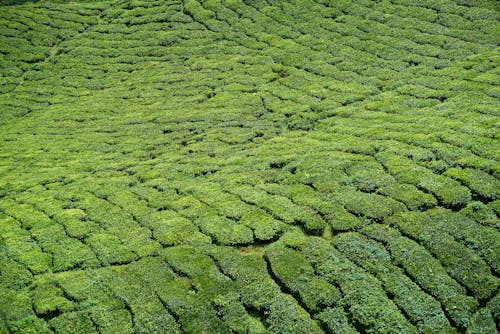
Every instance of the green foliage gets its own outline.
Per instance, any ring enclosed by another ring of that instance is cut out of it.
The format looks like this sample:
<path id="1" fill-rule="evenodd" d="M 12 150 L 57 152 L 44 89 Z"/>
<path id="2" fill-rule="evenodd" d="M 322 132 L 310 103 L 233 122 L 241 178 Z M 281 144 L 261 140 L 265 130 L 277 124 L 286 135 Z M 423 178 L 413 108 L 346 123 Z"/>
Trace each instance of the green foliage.
<path id="1" fill-rule="evenodd" d="M 89 237 L 87 241 L 89 245 L 96 254 L 102 264 L 107 265 L 111 264 L 124 263 L 129 262 L 136 259 L 136 254 L 130 249 L 123 245 L 117 237 L 110 234 L 102 233 L 100 234 L 94 234 Z"/>
<path id="2" fill-rule="evenodd" d="M 79 267 L 93 267 L 100 263 L 90 248 L 79 240 L 67 237 L 59 224 L 41 229 L 33 230 L 32 234 L 36 239 L 45 252 L 52 254 L 52 271 L 61 271 Z"/>
<path id="3" fill-rule="evenodd" d="M 238 224 L 231 220 L 214 214 L 207 213 L 200 216 L 196 221 L 202 232 L 211 237 L 217 244 L 226 245 L 245 244 L 249 244 L 253 242 L 253 234 L 251 229 L 243 225 Z"/>
<path id="4" fill-rule="evenodd" d="M 21 263 L 27 267 L 32 273 L 37 274 L 45 272 L 50 269 L 52 261 L 51 255 L 44 252 L 29 235 L 26 231 L 18 228 L 15 228 L 12 232 L 4 234 L 2 237 L 5 247 L 5 248 L 12 258 L 12 259 Z"/>
<path id="5" fill-rule="evenodd" d="M 317 315 L 317 319 L 322 323 L 332 332 L 342 334 L 350 334 L 359 333 L 349 324 L 348 319 L 343 309 L 339 307 L 335 307 L 333 308 L 327 308 L 323 311 Z"/>
<path id="6" fill-rule="evenodd" d="M 492 316 L 488 308 L 483 308 L 474 315 L 471 321 L 471 326 L 467 329 L 467 333 L 485 333 L 492 332 L 492 333 L 496 331 L 496 326 L 495 321 Z"/>
<path id="7" fill-rule="evenodd" d="M 468 218 L 456 213 L 442 209 L 435 209 L 428 212 L 433 222 L 433 226 L 436 231 L 448 233 L 461 242 L 485 260 L 485 262 L 498 272 L 500 265 L 500 257 L 499 253 L 500 247 L 500 240 L 496 237 L 494 228 L 481 226 L 476 224 Z"/>
<path id="8" fill-rule="evenodd" d="M 30 271 L 21 264 L 15 261 L 8 257 L 3 253 L 0 257 L 0 271 L 2 274 L 0 281 L 4 288 L 20 288 L 30 283 L 33 276 Z"/>
<path id="9" fill-rule="evenodd" d="M 500 181 L 496 178 L 482 171 L 469 168 L 463 169 L 448 169 L 444 174 L 460 181 L 467 185 L 470 189 L 486 200 L 497 200 L 500 196 L 499 190 L 500 188 Z"/>
<path id="10" fill-rule="evenodd" d="M 270 263 L 273 272 L 279 279 L 293 294 L 298 295 L 306 306 L 308 310 L 313 311 L 329 306 L 334 306 L 339 303 L 341 296 L 337 288 L 325 281 L 314 276 L 314 270 L 302 254 L 293 250 L 285 248 L 279 248 L 271 250 L 265 254 L 266 258 Z"/>
<path id="11" fill-rule="evenodd" d="M 398 183 L 385 187 L 379 189 L 378 192 L 383 195 L 388 196 L 404 203 L 409 210 L 423 210 L 431 208 L 437 205 L 436 199 L 430 194 L 421 191 L 413 185 L 409 184 L 402 183 Z"/>
<path id="12" fill-rule="evenodd" d="M 244 213 L 241 217 L 240 222 L 245 225 L 253 229 L 254 233 L 255 239 L 263 241 L 267 241 L 272 239 L 279 235 L 286 226 L 286 224 L 281 221 L 274 218 L 263 210 L 261 209 L 252 209 Z"/>
<path id="13" fill-rule="evenodd" d="M 320 327 L 315 322 L 311 321 L 310 316 L 304 309 L 299 308 L 296 301 L 290 295 L 286 295 L 281 298 L 277 298 L 270 306 L 269 317 L 265 320 L 269 327 L 269 331 L 273 333 L 283 333 L 281 334 L 290 333 L 321 333 Z"/>
<path id="14" fill-rule="evenodd" d="M 226 275 L 233 279 L 240 292 L 243 303 L 265 314 L 265 323 L 271 332 L 277 332 L 282 333 L 291 332 L 295 333 L 308 332 L 316 333 L 320 331 L 318 325 L 312 320 L 307 312 L 289 295 L 281 293 L 278 285 L 268 275 L 267 266 L 265 261 L 257 255 L 251 254 L 239 254 L 231 250 L 223 249 L 217 249 L 211 253 L 217 260 Z"/>
<path id="15" fill-rule="evenodd" d="M 46 315 L 51 313 L 64 312 L 73 310 L 75 307 L 74 303 L 64 297 L 62 292 L 60 288 L 54 285 L 50 280 L 41 278 L 36 280 L 33 287 L 33 291 L 32 295 L 34 308 L 35 312 L 39 315 Z"/>
<path id="16" fill-rule="evenodd" d="M 390 294 L 394 296 L 394 302 L 400 307 L 421 332 L 425 333 L 435 331 L 439 331 L 445 333 L 455 333 L 444 313 L 442 312 L 440 304 L 425 292 L 416 284 L 399 268 L 392 263 L 391 256 L 384 246 L 357 233 L 345 233 L 335 237 L 333 242 L 337 249 L 347 256 L 349 259 L 377 277 L 382 283 L 384 287 Z"/>
<path id="17" fill-rule="evenodd" d="M 191 290 L 187 281 L 182 279 L 179 279 L 165 284 L 164 289 L 158 292 L 158 295 L 164 305 L 166 305 L 173 313 L 178 320 L 184 331 L 191 333 L 202 332 L 230 333 L 230 328 L 218 318 L 214 309 L 197 296 L 195 291 Z"/>
<path id="18" fill-rule="evenodd" d="M 34 316 L 30 316 L 20 320 L 14 321 L 8 323 L 9 328 L 12 332 L 17 333 L 37 334 L 40 333 L 44 334 L 47 333 L 51 333 L 51 331 L 44 320 L 38 318 Z"/>
<path id="19" fill-rule="evenodd" d="M 325 240 L 321 238 L 303 238 L 296 239 L 293 234 L 282 238 L 284 243 L 300 250 L 310 262 L 319 276 L 330 282 L 339 286 L 344 295 L 344 301 L 354 319 L 370 332 L 382 332 L 386 333 L 397 332 L 413 333 L 417 331 L 401 314 L 392 301 L 388 299 L 379 282 L 373 276 L 362 270 L 336 250 Z"/>
<path id="20" fill-rule="evenodd" d="M 499 83 L 498 6 L 494 1 L 465 0 L 413 1 L 240 0 L 126 1 L 42 1 L 0 0 L 0 333 L 495 333 L 499 319 L 498 276 L 500 272 L 498 114 Z"/>
<path id="21" fill-rule="evenodd" d="M 349 167 L 346 171 L 346 173 L 349 177 L 346 183 L 354 185 L 355 187 L 364 192 L 372 192 L 376 190 L 381 187 L 387 186 L 395 182 L 393 177 L 389 174 L 385 173 L 379 164 L 374 161 L 367 163 L 362 163 Z"/>
<path id="22" fill-rule="evenodd" d="M 369 237 L 384 243 L 394 259 L 396 264 L 403 267 L 408 274 L 416 283 L 427 291 L 432 291 L 433 296 L 440 300 L 445 310 L 456 325 L 465 328 L 470 324 L 471 318 L 478 305 L 477 301 L 473 298 L 466 295 L 466 290 L 450 277 L 448 276 L 446 271 L 440 263 L 423 247 L 414 241 L 400 235 L 398 231 L 394 230 L 387 226 L 374 224 L 364 228 L 361 232 Z"/>
<path id="23" fill-rule="evenodd" d="M 488 298 L 496 289 L 500 282 L 492 277 L 487 264 L 483 262 L 480 257 L 463 245 L 457 242 L 449 235 L 445 233 L 435 234 L 432 220 L 424 213 L 412 212 L 394 216 L 387 220 L 388 223 L 396 227 L 413 239 L 419 241 L 429 249 L 441 262 L 451 276 L 464 285 L 479 298 L 484 299 Z"/>
<path id="24" fill-rule="evenodd" d="M 93 314 L 92 319 L 98 327 L 101 332 L 106 333 L 114 333 L 118 332 L 125 333 L 133 333 L 131 314 L 125 310 L 107 310 L 107 312 L 97 312 Z"/>
<path id="25" fill-rule="evenodd" d="M 4 320 L 8 322 L 13 321 L 18 321 L 24 319 L 31 318 L 35 315 L 31 306 L 29 293 L 26 289 L 22 289 L 24 290 L 4 288 L 0 293 L 2 298 L 0 300 L 2 320 Z"/>
<path id="26" fill-rule="evenodd" d="M 497 228 L 500 227 L 500 223 L 498 220 L 494 210 L 489 207 L 491 206 L 486 205 L 481 202 L 477 201 L 473 201 L 460 211 L 463 215 L 468 217 L 484 225 Z M 490 204 L 494 202 L 490 202 Z"/>
<path id="27" fill-rule="evenodd" d="M 336 231 L 344 231 L 354 229 L 367 223 L 365 219 L 359 217 L 350 212 L 341 204 L 333 200 L 332 194 L 322 194 L 315 191 L 311 187 L 304 185 L 292 185 L 278 191 L 282 192 L 284 195 L 292 197 L 297 204 L 310 207 L 317 211 L 326 222 Z M 271 190 L 276 192 L 276 189 Z"/>
<path id="28" fill-rule="evenodd" d="M 63 333 L 71 331 L 77 333 L 98 333 L 95 328 L 93 323 L 89 316 L 86 312 L 67 312 L 57 317 L 52 319 L 49 323 L 56 333 Z"/>
<path id="29" fill-rule="evenodd" d="M 447 207 L 461 207 L 468 203 L 471 199 L 471 195 L 469 189 L 460 185 L 455 181 L 440 175 L 435 174 L 428 170 L 413 163 L 408 159 L 386 154 L 379 154 L 377 157 L 381 162 L 390 172 L 394 173 L 401 182 L 413 184 L 430 192 L 441 202 Z"/>
<path id="30" fill-rule="evenodd" d="M 487 305 L 491 311 L 492 315 L 497 323 L 500 318 L 500 295 L 497 294 L 497 295 L 492 298 Z"/>
<path id="31" fill-rule="evenodd" d="M 240 303 L 238 294 L 230 294 L 226 295 L 220 296 L 212 300 L 218 312 L 219 316 L 222 316 L 222 320 L 236 333 L 251 333 L 255 334 L 260 333 L 268 333 L 263 324 L 257 319 L 247 313 L 245 307 Z"/>
<path id="32" fill-rule="evenodd" d="M 336 194 L 335 198 L 346 207 L 347 210 L 357 215 L 375 219 L 379 219 L 406 210 L 405 206 L 389 197 L 381 196 L 377 194 L 369 194 L 348 189 L 345 190 Z"/>
<path id="33" fill-rule="evenodd" d="M 149 219 L 153 220 L 152 227 L 154 236 L 162 245 L 167 246 L 185 243 L 210 243 L 211 239 L 210 237 L 199 232 L 198 228 L 189 220 L 172 211 L 165 210 L 154 213 Z"/>
<path id="34" fill-rule="evenodd" d="M 247 186 L 238 186 L 233 191 L 245 201 L 256 205 L 263 208 L 277 218 L 289 224 L 304 224 L 304 227 L 314 233 L 317 233 L 323 230 L 325 223 L 319 215 L 309 208 L 305 207 L 300 207 L 284 196 L 272 195 L 254 188 Z"/>

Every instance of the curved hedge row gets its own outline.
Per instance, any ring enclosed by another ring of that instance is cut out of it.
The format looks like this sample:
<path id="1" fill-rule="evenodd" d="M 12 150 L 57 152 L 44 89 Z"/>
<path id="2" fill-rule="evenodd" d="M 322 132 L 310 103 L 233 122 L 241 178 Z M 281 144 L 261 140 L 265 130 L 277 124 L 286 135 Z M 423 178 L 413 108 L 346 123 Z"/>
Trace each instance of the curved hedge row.
<path id="1" fill-rule="evenodd" d="M 0 297 L 0 333 L 24 333 L 495 333 L 499 331 L 500 216 L 498 135 L 499 61 L 498 37 L 500 13 L 497 1 L 447 0 L 327 1 L 323 0 L 45 1 L 0 0 Z"/>

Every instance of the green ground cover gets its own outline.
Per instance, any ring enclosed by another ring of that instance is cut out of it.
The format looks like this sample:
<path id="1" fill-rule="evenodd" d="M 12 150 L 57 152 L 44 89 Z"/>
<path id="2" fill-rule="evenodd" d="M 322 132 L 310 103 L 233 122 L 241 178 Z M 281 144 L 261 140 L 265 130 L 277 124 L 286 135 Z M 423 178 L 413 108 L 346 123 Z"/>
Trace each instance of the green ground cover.
<path id="1" fill-rule="evenodd" d="M 498 333 L 500 320 L 500 39 L 500 7 L 497 1 L 467 0 L 412 1 L 406 0 L 358 1 L 292 0 L 44 1 L 0 0 L 0 333 L 20 333 Z"/>

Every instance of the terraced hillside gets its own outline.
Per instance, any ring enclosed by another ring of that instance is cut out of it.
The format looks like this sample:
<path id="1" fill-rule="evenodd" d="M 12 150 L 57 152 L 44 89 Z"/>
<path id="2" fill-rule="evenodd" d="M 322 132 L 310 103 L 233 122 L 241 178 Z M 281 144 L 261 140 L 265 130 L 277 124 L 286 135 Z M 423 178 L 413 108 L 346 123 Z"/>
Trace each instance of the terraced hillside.
<path id="1" fill-rule="evenodd" d="M 500 142 L 499 138 L 500 112 L 500 5 L 494 0 L 386 0 L 382 1 L 272 0 L 143 1 L 139 0 L 57 3 L 1 0 L 0 19 L 0 333 L 497 333 L 500 320 Z"/>

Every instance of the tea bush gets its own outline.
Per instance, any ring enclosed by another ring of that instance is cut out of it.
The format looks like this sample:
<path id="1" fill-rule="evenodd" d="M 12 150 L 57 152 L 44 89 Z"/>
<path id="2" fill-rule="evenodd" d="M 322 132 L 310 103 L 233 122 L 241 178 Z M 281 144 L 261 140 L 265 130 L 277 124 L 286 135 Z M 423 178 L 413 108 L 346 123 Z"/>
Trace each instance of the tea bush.
<path id="1" fill-rule="evenodd" d="M 336 248 L 344 254 L 351 260 L 366 270 L 373 274 L 381 281 L 385 288 L 393 297 L 395 302 L 405 313 L 421 332 L 426 332 L 436 330 L 443 332 L 453 333 L 455 332 L 442 310 L 440 304 L 424 291 L 407 276 L 403 270 L 392 263 L 391 256 L 384 246 L 357 233 L 344 233 L 335 237 L 333 241 Z"/>
<path id="2" fill-rule="evenodd" d="M 387 222 L 394 225 L 411 238 L 419 241 L 429 249 L 441 262 L 451 276 L 464 285 L 470 290 L 474 290 L 474 294 L 480 298 L 487 298 L 496 288 L 498 282 L 492 278 L 490 270 L 486 264 L 478 256 L 446 234 L 435 235 L 431 227 L 433 224 L 429 217 L 422 213 L 409 213 L 392 216 Z M 456 259 L 455 254 L 467 254 L 466 258 Z"/>
<path id="3" fill-rule="evenodd" d="M 497 333 L 499 319 L 500 227 L 498 113 L 499 5 L 493 0 L 386 1 L 264 0 L 108 1 L 42 1 L 0 0 L 0 271 L 0 333 Z"/>

